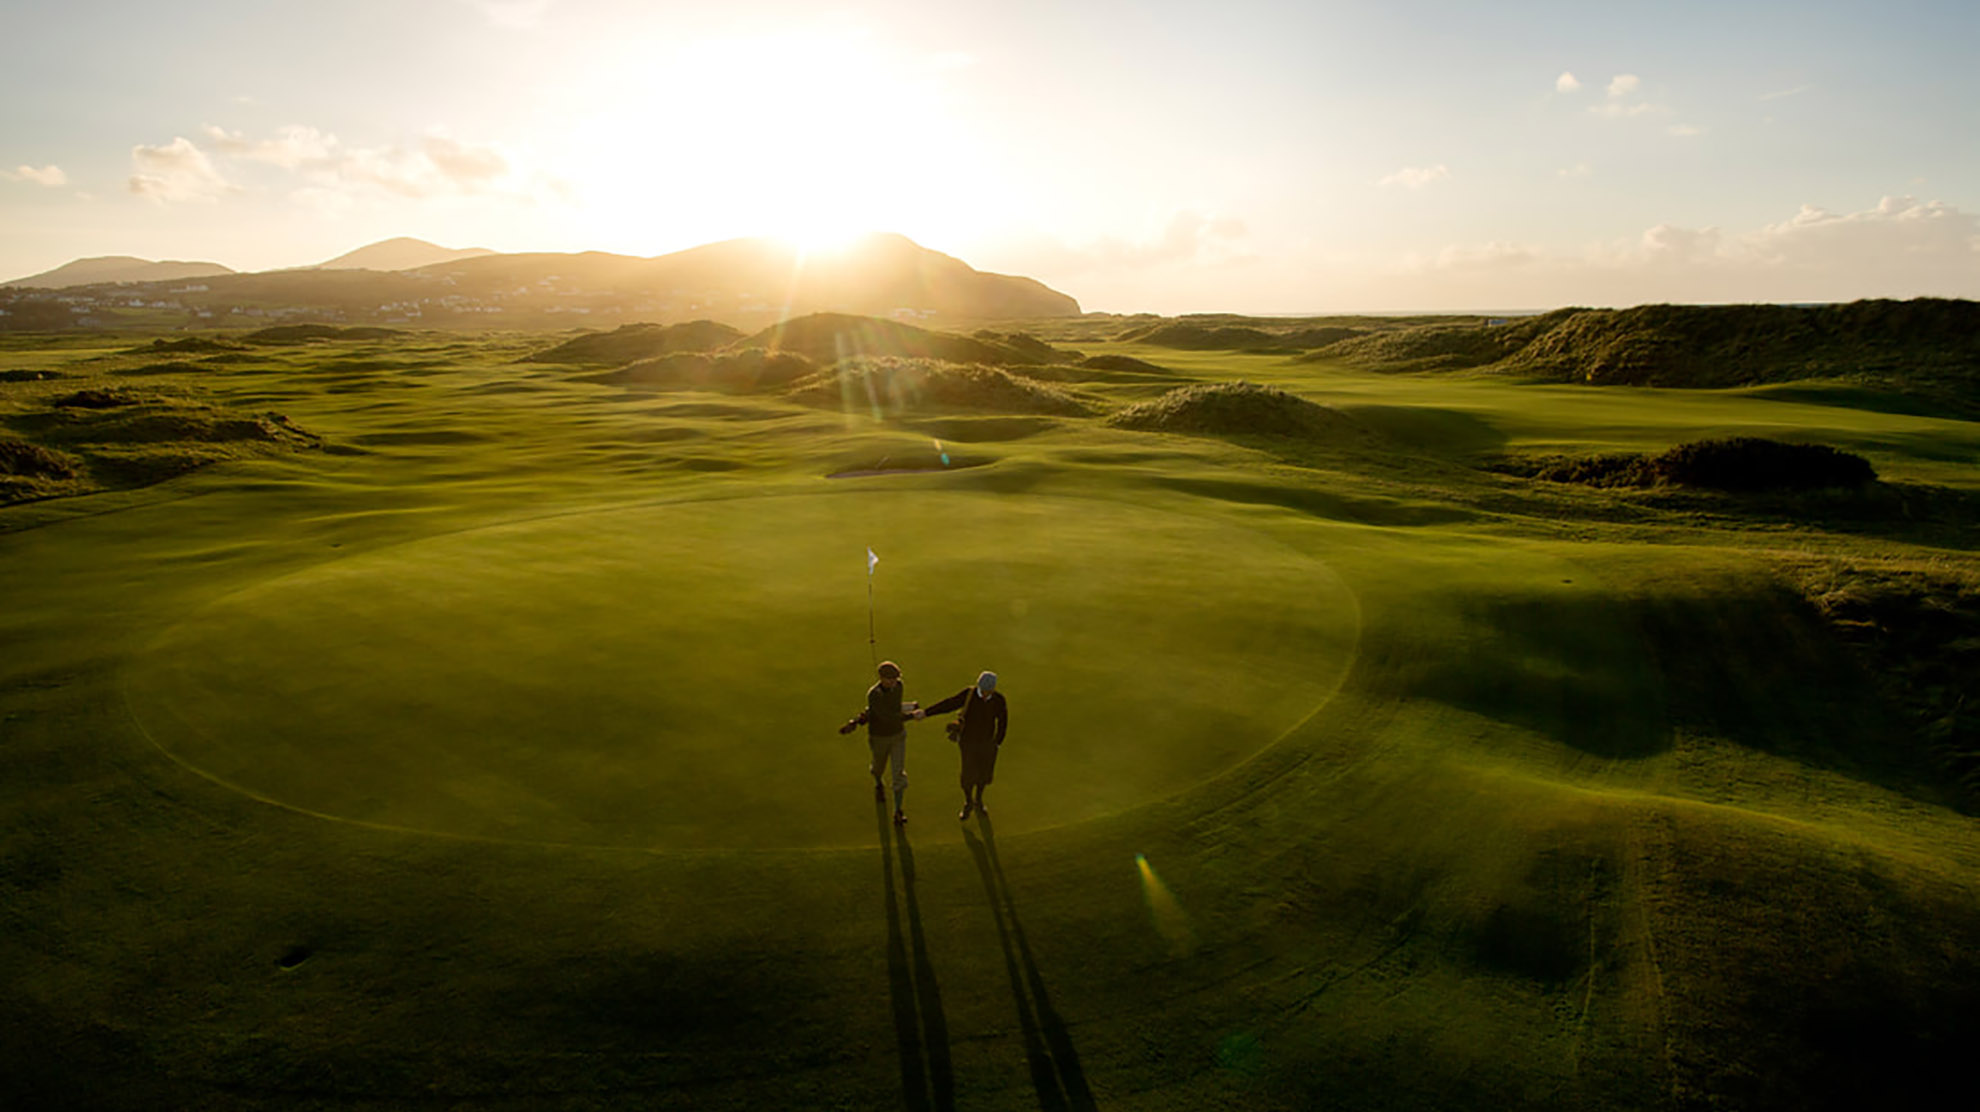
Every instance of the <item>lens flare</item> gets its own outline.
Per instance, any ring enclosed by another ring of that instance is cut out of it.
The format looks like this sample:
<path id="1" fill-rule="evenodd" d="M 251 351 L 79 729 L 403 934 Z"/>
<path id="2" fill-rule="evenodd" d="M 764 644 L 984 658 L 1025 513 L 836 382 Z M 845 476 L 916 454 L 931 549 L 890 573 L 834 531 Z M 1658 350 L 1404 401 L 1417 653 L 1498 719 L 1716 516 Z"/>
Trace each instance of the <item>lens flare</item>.
<path id="1" fill-rule="evenodd" d="M 1183 956 L 1195 949 L 1195 939 L 1188 918 L 1142 854 L 1135 854 L 1135 861 L 1142 880 L 1144 896 L 1149 907 L 1155 928 L 1168 944 L 1172 956 Z"/>

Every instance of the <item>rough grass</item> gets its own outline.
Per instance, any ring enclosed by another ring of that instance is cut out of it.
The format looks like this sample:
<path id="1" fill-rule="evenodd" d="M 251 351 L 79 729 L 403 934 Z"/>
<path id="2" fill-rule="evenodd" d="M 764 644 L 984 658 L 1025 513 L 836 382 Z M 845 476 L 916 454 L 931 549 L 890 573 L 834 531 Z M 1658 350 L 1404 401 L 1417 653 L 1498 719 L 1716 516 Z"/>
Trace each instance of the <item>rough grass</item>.
<path id="1" fill-rule="evenodd" d="M 1495 324 L 1486 321 L 1422 323 L 1391 327 L 1331 343 L 1302 357 L 1377 371 L 1445 371 L 1483 368 L 1528 378 L 1602 385 L 1714 388 L 1815 380 L 1836 380 L 1922 400 L 1960 415 L 1980 414 L 1973 392 L 1980 383 L 1980 303 L 1921 297 L 1910 301 L 1873 300 L 1812 307 L 1757 305 L 1708 306 L 1652 305 L 1616 310 L 1571 308 Z"/>
<path id="2" fill-rule="evenodd" d="M 614 371 L 584 377 L 582 381 L 604 384 L 667 389 L 700 389 L 745 393 L 778 391 L 819 370 L 812 360 L 793 352 L 750 349 L 741 351 L 712 353 L 680 352 L 653 359 L 644 359 Z"/>
<path id="3" fill-rule="evenodd" d="M 247 333 L 241 338 L 250 342 L 266 344 L 292 344 L 331 341 L 388 340 L 409 335 L 402 330 L 373 326 L 339 326 L 315 323 L 300 323 L 267 327 Z"/>
<path id="4" fill-rule="evenodd" d="M 1343 361 L 1363 368 L 1388 372 L 1447 371 L 1492 365 L 1518 350 L 1530 331 L 1539 326 L 1537 320 L 1495 325 L 1483 322 L 1443 323 L 1355 334 L 1330 342 L 1299 357 L 1306 362 Z"/>
<path id="5" fill-rule="evenodd" d="M 10 476 L 29 479 L 38 478 L 65 479 L 76 477 L 79 462 L 75 456 L 11 437 L 0 437 L 0 471 Z"/>
<path id="6" fill-rule="evenodd" d="M 188 336 L 174 339 L 158 338 L 145 345 L 131 349 L 133 354 L 178 353 L 212 354 L 243 351 L 242 345 L 223 340 L 196 336 Z"/>
<path id="7" fill-rule="evenodd" d="M 998 365 L 1031 365 L 1060 361 L 1056 355 L 1049 358 L 999 342 L 921 329 L 910 325 L 867 317 L 833 313 L 821 313 L 788 320 L 738 342 L 737 346 L 799 353 L 822 366 L 857 357 L 894 357 L 937 360 L 952 363 Z"/>
<path id="8" fill-rule="evenodd" d="M 95 409 L 112 408 L 135 404 L 145 400 L 146 396 L 128 389 L 118 388 L 103 389 L 89 388 L 51 399 L 50 405 L 60 408 L 80 408 Z"/>
<path id="9" fill-rule="evenodd" d="M 1093 369 L 1154 375 L 1173 375 L 1172 371 L 1153 363 L 1130 356 L 1115 354 L 1102 354 L 1085 357 L 1080 361 L 1079 366 Z"/>
<path id="10" fill-rule="evenodd" d="M 1079 359 L 1079 352 L 1062 350 L 1026 332 L 1001 332 L 991 329 L 980 329 L 972 334 L 972 338 L 1004 347 L 1031 357 L 1043 363 L 1067 362 Z"/>
<path id="11" fill-rule="evenodd" d="M 1176 322 L 1129 330 L 1118 337 L 1122 341 L 1142 343 L 1155 346 L 1194 351 L 1263 349 L 1278 346 L 1278 337 L 1273 333 L 1257 328 L 1241 326 L 1208 326 L 1185 322 Z"/>
<path id="12" fill-rule="evenodd" d="M 1818 560 L 1783 560 L 1788 575 L 1835 633 L 1856 652 L 1890 704 L 1928 748 L 1940 772 L 1961 797 L 1969 812 L 1980 811 L 1980 674 L 1980 568 L 1955 564 L 1838 559 Z"/>
<path id="13" fill-rule="evenodd" d="M 1667 484 L 1736 492 L 1791 491 L 1859 487 L 1876 482 L 1875 468 L 1863 457 L 1825 445 L 1783 442 L 1762 437 L 1735 437 L 1688 442 L 1656 455 L 1614 453 L 1585 456 L 1552 456 L 1498 461 L 1494 469 L 1548 481 L 1610 487 L 1648 487 Z"/>
<path id="14" fill-rule="evenodd" d="M 1169 322 L 1159 321 L 1136 326 L 1118 334 L 1116 340 L 1189 351 L 1297 351 L 1320 347 L 1367 334 L 1370 329 L 1342 324 L 1323 324 L 1292 322 L 1269 323 L 1238 318 L 1232 320 L 1208 317 Z"/>
<path id="15" fill-rule="evenodd" d="M 1980 303 L 1923 298 L 1905 302 L 1876 300 L 1807 308 L 1757 305 L 1716 307 L 1656 305 L 1619 310 L 1586 310 L 1550 315 L 1552 326 L 1539 330 L 1505 362 L 1505 371 L 1597 384 L 1715 387 L 1788 380 L 1898 373 L 1908 376 L 1954 374 L 1971 383 L 1980 371 Z"/>
<path id="16" fill-rule="evenodd" d="M 75 455 L 11 437 L 0 436 L 0 504 L 35 500 L 82 492 L 86 487 L 83 461 Z"/>
<path id="17" fill-rule="evenodd" d="M 624 325 L 610 332 L 581 335 L 525 357 L 524 362 L 549 363 L 624 364 L 679 352 L 711 352 L 743 339 L 744 333 L 728 325 L 708 320 L 672 325 L 640 323 Z"/>
<path id="18" fill-rule="evenodd" d="M 6 422 L 29 439 L 7 439 L 11 478 L 0 491 L 7 502 L 149 485 L 219 462 L 322 447 L 323 440 L 278 412 L 244 413 L 191 400 L 180 392 L 141 391 L 121 386 L 93 387 L 46 397 L 41 403 L 18 407 Z"/>
<path id="19" fill-rule="evenodd" d="M 1154 399 L 1132 404 L 1108 416 L 1107 423 L 1120 428 L 1217 436 L 1254 435 L 1289 437 L 1340 436 L 1358 428 L 1353 420 L 1332 407 L 1316 404 L 1274 387 L 1242 382 L 1199 384 L 1174 389 Z"/>
<path id="20" fill-rule="evenodd" d="M 992 413 L 1083 416 L 1091 410 L 1087 403 L 1066 390 L 997 367 L 911 358 L 863 356 L 847 359 L 794 385 L 788 397 L 802 403 L 884 415 Z"/>

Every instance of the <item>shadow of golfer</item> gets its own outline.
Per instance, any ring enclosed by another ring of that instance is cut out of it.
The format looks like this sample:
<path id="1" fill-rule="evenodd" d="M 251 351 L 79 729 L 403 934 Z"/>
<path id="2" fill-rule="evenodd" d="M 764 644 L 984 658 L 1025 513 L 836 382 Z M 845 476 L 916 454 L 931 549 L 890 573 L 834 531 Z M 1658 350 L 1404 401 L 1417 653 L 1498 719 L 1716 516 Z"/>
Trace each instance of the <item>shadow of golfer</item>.
<path id="1" fill-rule="evenodd" d="M 928 953 L 916 896 L 913 852 L 904 831 L 892 826 L 885 802 L 876 802 L 876 817 L 882 851 L 888 934 L 887 951 L 891 1003 L 900 1054 L 904 1103 L 911 1110 L 933 1109 L 937 1112 L 953 1112 L 955 1087 L 949 1038 L 939 990 Z M 894 876 L 894 857 L 897 850 L 901 861 L 901 883 L 898 896 Z M 901 909 L 904 897 L 908 932 L 903 937 Z"/>
<path id="2" fill-rule="evenodd" d="M 1066 1026 L 1053 1007 L 1029 947 L 997 854 L 993 828 L 987 816 L 979 816 L 981 838 L 964 826 L 965 839 L 976 862 L 996 923 L 1025 1045 L 1028 1065 L 1041 1108 L 1054 1112 L 1065 1109 L 1075 1112 L 1092 1112 L 1097 1108 Z"/>

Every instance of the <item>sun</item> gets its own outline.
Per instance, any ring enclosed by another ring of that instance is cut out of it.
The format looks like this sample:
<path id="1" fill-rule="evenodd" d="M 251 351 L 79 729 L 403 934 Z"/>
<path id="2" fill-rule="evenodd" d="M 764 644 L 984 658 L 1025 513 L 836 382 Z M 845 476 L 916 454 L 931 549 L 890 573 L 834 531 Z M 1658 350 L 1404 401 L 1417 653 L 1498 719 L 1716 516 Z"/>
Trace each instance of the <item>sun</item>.
<path id="1" fill-rule="evenodd" d="M 572 219 L 594 230 L 594 238 L 643 254 L 729 238 L 758 237 L 782 240 L 807 257 L 844 252 L 875 231 L 952 241 L 985 213 L 996 212 L 1007 190 L 973 153 L 971 124 L 950 112 L 957 73 L 873 33 L 829 27 L 791 27 L 765 34 L 704 38 L 634 51 L 576 82 L 572 128 L 557 138 L 573 193 L 583 199 Z"/>

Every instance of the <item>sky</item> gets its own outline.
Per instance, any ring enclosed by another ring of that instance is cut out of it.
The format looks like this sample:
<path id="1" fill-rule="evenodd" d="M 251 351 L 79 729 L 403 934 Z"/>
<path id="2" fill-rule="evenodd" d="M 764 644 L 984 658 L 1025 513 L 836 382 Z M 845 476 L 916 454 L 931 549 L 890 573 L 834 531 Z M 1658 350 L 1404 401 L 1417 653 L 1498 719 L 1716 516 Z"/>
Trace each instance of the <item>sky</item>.
<path id="1" fill-rule="evenodd" d="M 1033 276 L 1096 311 L 1297 313 L 1546 309 L 1566 305 L 1838 301 L 1863 297 L 1980 296 L 1980 5 L 1967 0 L 1610 3 L 1273 0 L 914 0 L 682 3 L 623 0 L 64 0 L 0 1 L 0 280 L 96 255 L 215 261 L 243 271 L 312 264 L 381 238 L 410 235 L 450 247 L 656 255 L 742 235 L 784 235 L 819 247 L 865 230 L 896 231 L 984 270 Z"/>

